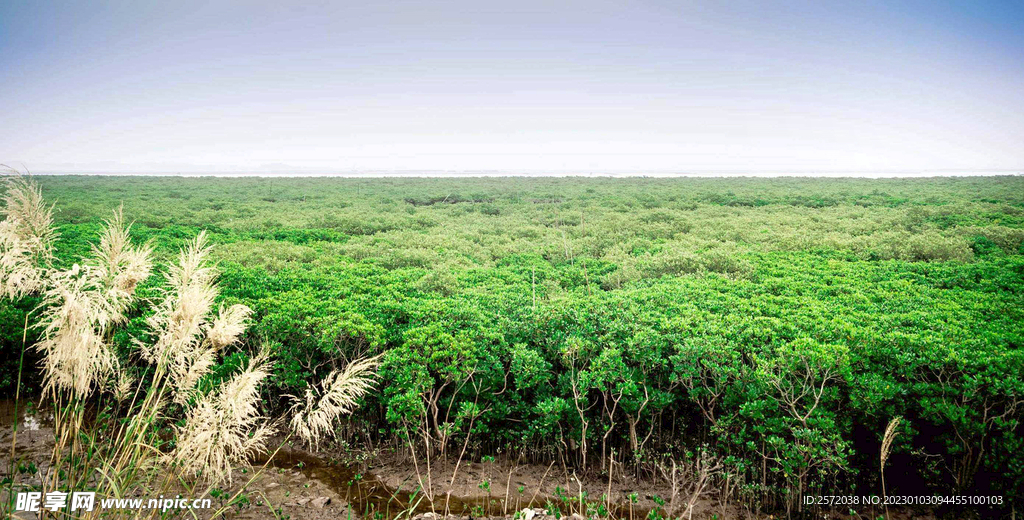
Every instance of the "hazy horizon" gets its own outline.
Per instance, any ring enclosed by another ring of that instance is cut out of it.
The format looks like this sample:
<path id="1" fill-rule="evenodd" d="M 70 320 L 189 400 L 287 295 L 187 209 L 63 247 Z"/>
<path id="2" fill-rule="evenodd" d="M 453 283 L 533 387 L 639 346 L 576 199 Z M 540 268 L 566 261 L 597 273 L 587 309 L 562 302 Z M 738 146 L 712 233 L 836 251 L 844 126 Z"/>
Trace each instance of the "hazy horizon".
<path id="1" fill-rule="evenodd" d="M 513 171 L 475 170 L 454 171 L 450 170 L 373 170 L 351 171 L 260 171 L 256 170 L 228 171 L 154 171 L 147 172 L 129 171 L 23 171 L 34 175 L 57 176 L 88 176 L 143 177 L 147 176 L 178 177 L 233 177 L 313 178 L 326 177 L 359 178 L 429 178 L 534 177 L 641 178 L 768 178 L 783 177 L 806 178 L 902 178 L 1016 176 L 1024 175 L 1024 169 L 1007 170 L 933 170 L 911 171 L 702 171 L 682 172 L 634 171 Z"/>
<path id="2" fill-rule="evenodd" d="M 267 2 L 90 3 L 8 2 L 0 6 L 0 122 L 0 162 L 38 172 L 237 174 L 392 172 L 500 172 L 598 175 L 762 172 L 829 173 L 1020 171 L 1024 166 L 1024 4 L 1017 2 L 728 2 L 525 2 L 501 5 L 452 1 L 289 5 Z"/>

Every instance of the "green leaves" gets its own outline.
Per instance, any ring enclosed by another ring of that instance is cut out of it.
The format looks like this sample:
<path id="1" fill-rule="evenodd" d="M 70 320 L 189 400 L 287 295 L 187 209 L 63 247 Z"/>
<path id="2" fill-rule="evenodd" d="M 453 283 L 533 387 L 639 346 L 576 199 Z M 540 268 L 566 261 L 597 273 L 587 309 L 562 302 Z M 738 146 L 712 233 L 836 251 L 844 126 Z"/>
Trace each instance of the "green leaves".
<path id="1" fill-rule="evenodd" d="M 153 239 L 158 254 L 167 254 L 203 226 L 214 232 L 225 304 L 244 303 L 254 310 L 251 340 L 269 340 L 277 346 L 273 381 L 277 394 L 295 394 L 345 360 L 383 351 L 380 386 L 355 418 L 386 437 L 407 423 L 435 428 L 458 446 L 473 420 L 472 450 L 505 445 L 541 450 L 552 457 L 569 446 L 588 421 L 590 441 L 608 432 L 607 444 L 619 452 L 651 431 L 648 453 L 678 451 L 707 441 L 753 495 L 794 496 L 801 485 L 838 491 L 875 482 L 877 447 L 872 439 L 894 415 L 906 418 L 895 452 L 909 457 L 908 475 L 949 491 L 956 473 L 993 475 L 988 491 L 1023 497 L 1024 348 L 1024 180 L 1018 177 L 866 180 L 760 179 L 111 179 L 42 177 L 47 195 L 62 202 L 58 265 L 86 251 L 108 209 L 123 200 L 139 239 Z M 4 353 L 20 353 L 21 326 L 32 305 L 5 308 Z M 245 360 L 227 353 L 223 373 Z"/>

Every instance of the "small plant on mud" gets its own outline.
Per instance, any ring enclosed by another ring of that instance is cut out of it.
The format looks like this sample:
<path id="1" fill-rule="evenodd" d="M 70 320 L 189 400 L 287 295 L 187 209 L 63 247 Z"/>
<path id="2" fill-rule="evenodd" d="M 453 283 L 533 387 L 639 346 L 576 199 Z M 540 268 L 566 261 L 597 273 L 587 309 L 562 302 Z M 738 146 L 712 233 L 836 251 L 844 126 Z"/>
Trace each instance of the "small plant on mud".
<path id="1" fill-rule="evenodd" d="M 561 511 L 557 505 L 553 502 L 547 499 L 545 508 L 546 514 L 553 517 L 557 520 L 562 517 Z"/>
<path id="2" fill-rule="evenodd" d="M 634 505 L 638 503 L 639 498 L 638 493 L 632 492 L 626 495 L 629 509 L 629 516 L 630 520 L 634 519 L 633 518 L 633 509 Z"/>
<path id="3" fill-rule="evenodd" d="M 246 506 L 252 503 L 247 494 L 242 493 L 232 500 L 232 504 L 240 511 Z"/>

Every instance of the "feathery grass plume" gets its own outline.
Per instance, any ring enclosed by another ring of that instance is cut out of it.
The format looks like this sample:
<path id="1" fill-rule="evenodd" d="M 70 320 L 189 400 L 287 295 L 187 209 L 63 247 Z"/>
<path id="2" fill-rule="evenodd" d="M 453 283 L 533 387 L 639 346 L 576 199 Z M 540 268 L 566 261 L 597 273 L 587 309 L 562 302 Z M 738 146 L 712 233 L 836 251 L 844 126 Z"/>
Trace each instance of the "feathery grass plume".
<path id="1" fill-rule="evenodd" d="M 6 178 L 6 186 L 7 190 L 4 199 L 4 212 L 5 218 L 16 220 L 18 233 L 23 239 L 35 241 L 38 253 L 49 257 L 52 253 L 52 245 L 57 236 L 52 217 L 53 206 L 45 203 L 41 189 L 33 180 L 13 170 L 9 170 L 10 175 Z"/>
<path id="2" fill-rule="evenodd" d="M 136 389 L 138 382 L 137 378 L 136 378 L 124 370 L 120 370 L 116 373 L 116 377 L 112 389 L 114 398 L 119 402 L 124 402 L 131 398 Z"/>
<path id="3" fill-rule="evenodd" d="M 171 368 L 175 369 L 171 373 L 174 392 L 174 403 L 183 405 L 187 403 L 196 392 L 199 381 L 210 372 L 211 367 L 216 363 L 217 351 L 207 342 L 199 342 L 193 349 L 177 359 Z"/>
<path id="4" fill-rule="evenodd" d="M 198 474 L 212 483 L 231 480 L 232 465 L 243 462 L 253 455 L 265 449 L 267 441 L 272 433 L 272 427 L 258 411 L 260 383 L 270 374 L 269 350 L 264 348 L 257 356 L 251 359 L 246 369 L 198 401 L 189 411 L 183 426 L 175 427 L 177 443 L 173 458 L 178 467 L 187 472 Z"/>
<path id="5" fill-rule="evenodd" d="M 5 220 L 0 223 L 0 297 L 12 299 L 19 299 L 34 292 L 41 286 L 43 278 L 41 270 L 35 265 L 33 249 L 30 244 L 20 239 L 15 229 L 16 225 L 9 220 Z"/>
<path id="6" fill-rule="evenodd" d="M 113 321 L 116 313 L 105 296 L 95 269 L 75 264 L 70 270 L 53 273 L 43 293 L 42 312 L 38 325 L 43 328 L 41 340 L 35 346 L 43 355 L 44 394 L 59 390 L 70 390 L 78 398 L 84 397 L 96 386 L 102 384 L 113 371 L 118 360 L 104 340 L 106 329 Z"/>
<path id="7" fill-rule="evenodd" d="M 348 364 L 344 370 L 333 370 L 322 382 L 323 392 L 318 392 L 311 386 L 307 388 L 303 399 L 293 397 L 291 410 L 294 415 L 291 421 L 291 429 L 301 438 L 316 447 L 323 438 L 331 434 L 333 422 L 340 416 L 351 413 L 359 406 L 357 400 L 371 388 L 374 382 L 375 369 L 379 364 L 380 355 L 374 357 L 356 360 Z"/>
<path id="8" fill-rule="evenodd" d="M 882 439 L 880 459 L 881 466 L 884 467 L 891 452 L 892 445 L 898 433 L 897 429 L 903 417 L 897 416 L 892 419 L 887 426 Z"/>
<path id="9" fill-rule="evenodd" d="M 57 236 L 52 219 L 52 206 L 45 205 L 39 185 L 14 170 L 0 165 L 9 176 L 5 178 L 6 192 L 3 199 L 5 205 L 0 212 L 5 218 L 0 224 L 0 297 L 17 299 L 40 290 L 45 278 L 45 268 L 52 258 L 52 245 Z"/>
<path id="10" fill-rule="evenodd" d="M 213 302 L 218 293 L 205 232 L 184 247 L 176 265 L 169 267 L 165 296 L 148 322 L 155 332 L 151 346 L 139 341 L 143 358 L 158 365 L 148 388 L 140 387 L 107 342 L 114 328 L 124 322 L 138 285 L 152 273 L 151 246 L 134 246 L 120 208 L 108 221 L 90 256 L 67 270 L 50 269 L 53 233 L 51 209 L 44 205 L 39 188 L 29 180 L 18 177 L 9 180 L 0 228 L 0 296 L 17 297 L 40 291 L 43 300 L 38 308 L 41 337 L 34 347 L 41 352 L 45 396 L 52 397 L 59 411 L 55 418 L 54 470 L 47 475 L 42 490 L 95 483 L 97 494 L 122 497 L 168 490 L 183 474 L 169 475 L 160 464 L 169 461 L 185 472 L 214 481 L 230 479 L 232 466 L 265 449 L 273 426 L 259 414 L 259 387 L 269 374 L 269 350 L 263 349 L 240 373 L 188 406 L 183 424 L 175 427 L 175 451 L 163 457 L 155 450 L 167 421 L 161 412 L 170 397 L 183 404 L 190 402 L 197 384 L 214 363 L 218 350 L 239 340 L 251 311 L 242 304 L 222 309 L 211 322 Z M 132 400 L 130 418 L 110 437 L 86 432 L 84 406 L 62 406 L 66 397 L 83 400 L 96 389 L 111 390 L 118 401 Z"/>
<path id="11" fill-rule="evenodd" d="M 133 299 L 135 285 L 150 275 L 150 248 L 133 246 L 119 210 L 112 219 L 107 221 L 99 245 L 92 248 L 93 257 L 84 265 L 75 264 L 71 270 L 50 273 L 43 291 L 42 314 L 39 325 L 43 328 L 43 338 L 35 347 L 43 353 L 44 390 L 48 392 L 59 390 L 70 390 L 79 398 L 85 397 L 93 388 L 106 384 L 108 376 L 116 375 L 118 360 L 105 341 L 106 333 L 111 326 L 124 320 L 124 312 Z M 41 201 L 30 203 L 40 205 Z"/>
<path id="12" fill-rule="evenodd" d="M 166 370 L 171 380 L 175 395 L 175 402 L 182 404 L 188 401 L 196 384 L 214 362 L 216 353 L 209 343 L 202 340 L 209 326 L 209 315 L 218 292 L 215 282 L 215 272 L 208 260 L 211 248 L 208 244 L 205 232 L 201 233 L 184 247 L 180 253 L 178 263 L 170 268 L 166 276 L 168 286 L 164 298 L 148 321 L 149 326 L 156 334 L 156 340 L 151 344 L 139 342 L 140 350 L 144 359 Z"/>
<path id="13" fill-rule="evenodd" d="M 883 501 L 886 496 L 886 492 L 884 468 L 891 451 L 892 445 L 898 433 L 897 429 L 902 419 L 902 416 L 895 416 L 888 424 L 883 436 L 880 453 L 880 474 L 883 498 Z M 889 518 L 887 503 L 885 504 L 886 518 Z"/>
<path id="14" fill-rule="evenodd" d="M 219 311 L 218 315 L 214 320 L 207 334 L 207 338 L 215 349 L 219 350 L 236 342 L 241 335 L 247 329 L 247 321 L 252 312 L 250 308 L 241 304 L 237 304 L 225 309 L 222 305 Z"/>
<path id="15" fill-rule="evenodd" d="M 130 224 L 124 224 L 123 207 L 115 211 L 112 218 L 105 221 L 105 227 L 98 244 L 91 248 L 95 260 L 97 273 L 102 280 L 108 294 L 107 296 L 117 314 L 114 321 L 121 322 L 124 318 L 123 313 L 131 303 L 136 286 L 149 277 L 152 269 L 151 257 L 153 248 L 148 245 L 134 247 L 130 238 Z"/>

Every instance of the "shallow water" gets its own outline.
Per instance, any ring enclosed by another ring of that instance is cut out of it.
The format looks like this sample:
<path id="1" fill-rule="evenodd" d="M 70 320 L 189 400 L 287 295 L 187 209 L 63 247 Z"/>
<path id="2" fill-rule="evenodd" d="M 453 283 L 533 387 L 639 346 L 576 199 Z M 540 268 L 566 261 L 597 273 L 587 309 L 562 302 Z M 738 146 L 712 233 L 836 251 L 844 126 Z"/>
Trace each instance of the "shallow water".
<path id="1" fill-rule="evenodd" d="M 474 517 L 486 516 L 490 517 L 510 515 L 525 508 L 541 508 L 556 507 L 564 514 L 568 513 L 564 503 L 555 503 L 550 496 L 520 499 L 510 496 L 506 507 L 504 496 L 473 496 L 439 495 L 431 502 L 421 493 L 415 493 L 411 490 L 397 489 L 386 484 L 370 472 L 359 472 L 353 468 L 338 464 L 329 464 L 317 457 L 306 452 L 280 450 L 268 465 L 272 467 L 298 470 L 308 478 L 323 482 L 344 499 L 355 513 L 370 517 L 377 516 L 387 519 L 393 519 L 401 515 L 446 511 L 450 514 Z M 612 503 L 610 510 L 610 518 L 635 519 L 646 518 L 651 509 L 621 503 Z M 595 507 L 602 505 L 602 501 L 588 500 L 588 505 Z"/>
<path id="2" fill-rule="evenodd" d="M 506 516 L 526 508 L 557 508 L 564 514 L 569 512 L 566 503 L 549 495 L 535 494 L 530 490 L 523 496 L 510 496 L 506 506 L 504 496 L 486 494 L 463 496 L 438 494 L 432 502 L 415 489 L 404 489 L 387 484 L 371 472 L 361 472 L 355 467 L 331 463 L 309 452 L 282 447 L 266 467 L 300 472 L 307 479 L 321 483 L 339 496 L 355 514 L 379 520 L 392 520 L 397 517 L 432 512 L 474 517 L 489 516 Z M 3 439 L 8 443 L 17 423 L 18 447 L 15 451 L 17 459 L 34 459 L 48 454 L 47 446 L 52 446 L 52 416 L 21 400 L 16 408 L 12 399 L 0 399 L 0 426 Z M 648 515 L 650 509 L 636 506 L 630 508 L 628 503 L 612 503 L 610 514 L 611 518 L 642 519 Z M 588 500 L 587 504 L 595 508 L 603 503 L 597 500 Z M 265 460 L 254 461 L 255 466 L 265 464 Z"/>
<path id="3" fill-rule="evenodd" d="M 7 428 L 11 427 L 15 422 L 15 416 L 18 420 L 18 431 L 38 431 L 43 425 L 44 418 L 40 416 L 34 405 L 24 400 L 19 401 L 17 405 L 13 399 L 0 399 L 0 426 Z"/>

